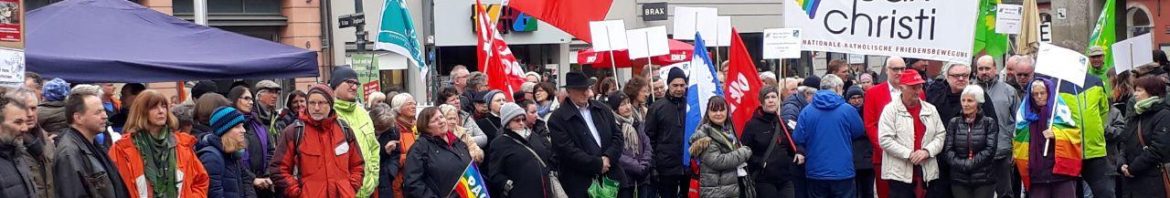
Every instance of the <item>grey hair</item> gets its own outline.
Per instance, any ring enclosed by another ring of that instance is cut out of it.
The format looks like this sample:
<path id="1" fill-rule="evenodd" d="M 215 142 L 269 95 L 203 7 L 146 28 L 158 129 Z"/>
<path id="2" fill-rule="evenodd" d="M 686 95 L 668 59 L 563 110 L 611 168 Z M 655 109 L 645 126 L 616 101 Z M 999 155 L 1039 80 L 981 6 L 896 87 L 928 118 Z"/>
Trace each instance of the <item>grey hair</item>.
<path id="1" fill-rule="evenodd" d="M 372 105 L 368 112 L 371 119 L 376 129 L 379 130 L 386 130 L 383 128 L 378 129 L 376 128 L 383 127 L 388 127 L 392 126 L 396 119 L 391 114 L 390 106 L 385 103 L 378 103 Z"/>
<path id="2" fill-rule="evenodd" d="M 776 80 L 777 78 L 775 73 L 769 71 L 765 71 L 760 73 L 760 79 L 771 79 Z"/>
<path id="3" fill-rule="evenodd" d="M 950 70 L 956 67 L 963 66 L 961 67 L 965 67 L 969 70 L 972 70 L 971 66 L 967 64 L 963 63 L 953 62 L 951 62 L 946 65 L 944 72 L 945 75 L 950 75 Z"/>
<path id="4" fill-rule="evenodd" d="M 804 86 L 800 86 L 797 88 L 797 92 L 804 95 L 810 95 L 815 94 L 816 90 L 817 91 L 819 90 L 816 88 Z"/>
<path id="5" fill-rule="evenodd" d="M 180 126 L 187 126 L 195 124 L 194 115 L 195 104 L 193 103 L 185 103 L 174 106 L 171 110 L 170 114 L 171 112 L 175 116 Z"/>
<path id="6" fill-rule="evenodd" d="M 532 92 L 537 84 L 532 82 L 524 82 L 521 86 L 521 91 L 526 92 L 524 93 Z"/>
<path id="7" fill-rule="evenodd" d="M 989 55 L 985 55 L 980 57 L 976 60 L 976 66 L 982 65 L 983 63 L 987 63 L 993 65 L 991 66 L 996 67 L 994 57 L 993 57 Z"/>
<path id="8" fill-rule="evenodd" d="M 821 79 L 820 85 L 820 89 L 823 90 L 833 90 L 835 93 L 838 89 L 839 88 L 843 88 L 844 84 L 843 80 L 834 74 L 825 74 Z M 837 93 L 840 94 L 842 93 Z"/>
<path id="9" fill-rule="evenodd" d="M 1018 61 L 1017 66 L 1022 66 L 1026 65 L 1031 68 L 1034 69 L 1035 60 L 1030 56 L 1020 56 L 1019 60 Z"/>
<path id="10" fill-rule="evenodd" d="M 97 96 L 99 97 L 104 94 L 101 87 L 95 85 L 89 84 L 84 84 L 76 86 L 70 90 L 70 97 L 75 96 Z"/>
<path id="11" fill-rule="evenodd" d="M 14 89 L 9 89 L 12 90 L 5 94 L 8 97 L 19 100 L 23 100 L 28 97 L 32 97 L 36 98 L 36 94 L 32 90 L 22 87 Z"/>
<path id="12" fill-rule="evenodd" d="M 975 84 L 971 84 L 964 88 L 961 95 L 966 96 L 966 95 L 970 95 L 974 98 L 976 102 L 981 104 L 985 102 L 984 93 L 984 89 L 980 86 Z"/>

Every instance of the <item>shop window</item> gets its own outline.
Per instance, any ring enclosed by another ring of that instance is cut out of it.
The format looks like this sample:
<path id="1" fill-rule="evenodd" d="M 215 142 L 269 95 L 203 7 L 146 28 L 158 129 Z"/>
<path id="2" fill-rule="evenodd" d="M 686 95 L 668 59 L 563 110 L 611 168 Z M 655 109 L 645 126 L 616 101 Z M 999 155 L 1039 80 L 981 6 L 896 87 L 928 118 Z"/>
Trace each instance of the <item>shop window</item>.
<path id="1" fill-rule="evenodd" d="M 274 14 L 279 15 L 281 12 L 281 1 L 277 0 L 208 0 L 208 14 Z M 177 14 L 189 14 L 193 13 L 193 0 L 173 0 L 174 12 Z"/>

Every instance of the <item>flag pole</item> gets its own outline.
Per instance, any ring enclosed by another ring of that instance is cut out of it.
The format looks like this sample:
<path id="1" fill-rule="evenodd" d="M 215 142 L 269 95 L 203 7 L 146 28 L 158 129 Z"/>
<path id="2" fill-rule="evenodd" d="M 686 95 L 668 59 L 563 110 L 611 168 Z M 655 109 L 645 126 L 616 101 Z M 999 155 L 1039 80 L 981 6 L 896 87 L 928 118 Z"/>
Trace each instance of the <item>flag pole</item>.
<path id="1" fill-rule="evenodd" d="M 1054 98 L 1053 103 L 1055 104 L 1048 104 L 1048 106 L 1052 108 L 1049 121 L 1048 122 L 1049 128 L 1046 130 L 1052 130 L 1052 126 L 1056 115 L 1057 108 L 1057 104 L 1058 98 Z M 1059 97 L 1059 89 L 1061 85 L 1063 80 L 1058 79 L 1057 84 L 1053 92 L 1048 95 L 1051 97 Z M 1043 154 L 1044 157 L 1047 157 L 1049 152 L 1049 146 L 1052 138 L 1047 138 L 1046 136 Z"/>

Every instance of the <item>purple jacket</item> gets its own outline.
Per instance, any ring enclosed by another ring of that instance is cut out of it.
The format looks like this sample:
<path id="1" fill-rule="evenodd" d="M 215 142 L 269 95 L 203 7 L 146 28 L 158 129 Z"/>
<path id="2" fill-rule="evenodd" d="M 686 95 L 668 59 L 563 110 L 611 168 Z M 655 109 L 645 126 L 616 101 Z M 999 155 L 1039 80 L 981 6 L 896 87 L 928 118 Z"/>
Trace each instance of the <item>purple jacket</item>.
<path id="1" fill-rule="evenodd" d="M 649 136 L 645 134 L 640 126 L 643 124 L 640 120 L 630 119 L 625 119 L 615 114 L 615 119 L 623 132 L 623 137 L 625 137 L 626 130 L 632 130 L 631 132 L 636 133 L 638 137 L 638 149 L 623 146 L 623 150 L 622 155 L 619 160 L 620 165 L 626 174 L 626 181 L 619 181 L 622 187 L 630 187 L 636 184 L 642 184 L 646 182 L 649 175 L 649 170 L 652 157 L 652 149 Z M 629 145 L 629 138 L 626 138 Z"/>

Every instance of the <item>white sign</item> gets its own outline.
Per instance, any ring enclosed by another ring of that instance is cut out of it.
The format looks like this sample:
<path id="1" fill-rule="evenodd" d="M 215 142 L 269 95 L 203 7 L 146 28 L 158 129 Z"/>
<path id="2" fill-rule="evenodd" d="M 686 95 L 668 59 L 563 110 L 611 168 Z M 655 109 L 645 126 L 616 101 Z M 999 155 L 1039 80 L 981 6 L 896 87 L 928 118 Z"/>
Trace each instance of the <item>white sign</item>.
<path id="1" fill-rule="evenodd" d="M 1123 41 L 1117 42 L 1110 47 L 1113 55 L 1114 65 L 1116 73 L 1120 73 L 1146 64 L 1154 62 L 1151 51 L 1153 51 L 1153 42 L 1151 34 L 1145 34 L 1140 36 L 1134 37 Z"/>
<path id="2" fill-rule="evenodd" d="M 726 46 L 730 46 L 732 35 L 731 37 L 732 32 L 731 17 L 729 16 L 719 16 L 717 19 L 717 29 L 716 38 L 717 42 L 712 46 L 719 46 L 721 47 Z"/>
<path id="3" fill-rule="evenodd" d="M 670 53 L 669 52 L 668 40 L 665 26 L 658 26 L 646 28 L 627 30 L 626 32 L 629 43 L 629 56 L 631 60 L 641 58 L 665 55 Z"/>
<path id="4" fill-rule="evenodd" d="M 1019 34 L 1021 27 L 1021 23 L 1023 8 L 1021 5 L 1005 4 L 998 4 L 996 8 L 997 9 L 996 22 L 995 27 L 996 33 L 1003 34 Z"/>
<path id="5" fill-rule="evenodd" d="M 973 0 L 953 1 L 825 1 L 806 1 L 817 5 L 803 6 L 792 3 L 784 4 L 784 24 L 789 27 L 801 29 L 804 33 L 803 40 L 804 50 L 888 56 L 896 56 L 934 60 L 960 62 L 971 62 L 974 35 L 978 13 L 978 1 Z"/>
<path id="6" fill-rule="evenodd" d="M 24 53 L 21 49 L 5 48 L 0 48 L 0 86 L 15 88 L 22 87 L 25 81 L 24 76 L 26 67 L 25 66 L 25 58 Z"/>
<path id="7" fill-rule="evenodd" d="M 1088 58 L 1079 52 L 1046 43 L 1041 43 L 1038 51 L 1035 72 L 1065 80 L 1073 83 L 1079 86 L 1083 86 L 1085 77 L 1087 72 L 1088 62 Z"/>
<path id="8" fill-rule="evenodd" d="M 716 35 L 718 32 L 717 23 L 718 17 L 716 8 L 691 7 L 675 7 L 673 30 L 674 39 L 679 40 L 694 40 L 694 36 L 697 31 L 702 35 L 705 43 L 714 44 L 717 42 Z"/>
<path id="9" fill-rule="evenodd" d="M 864 64 L 865 62 L 865 55 L 857 54 L 848 54 L 847 57 L 847 63 L 850 64 Z"/>
<path id="10" fill-rule="evenodd" d="M 1067 17 L 1067 9 L 1065 8 L 1058 8 L 1056 14 L 1056 18 L 1059 19 L 1066 19 Z"/>
<path id="11" fill-rule="evenodd" d="M 594 21 L 590 22 L 591 37 L 593 38 L 593 50 L 597 52 L 628 49 L 624 23 L 622 20 L 609 20 L 607 21 Z"/>
<path id="12" fill-rule="evenodd" d="M 800 58 L 800 53 L 802 49 L 802 44 L 801 40 L 802 36 L 802 30 L 795 28 L 773 28 L 764 30 L 763 47 L 763 55 L 764 59 Z"/>

